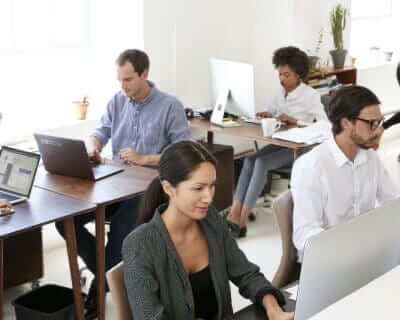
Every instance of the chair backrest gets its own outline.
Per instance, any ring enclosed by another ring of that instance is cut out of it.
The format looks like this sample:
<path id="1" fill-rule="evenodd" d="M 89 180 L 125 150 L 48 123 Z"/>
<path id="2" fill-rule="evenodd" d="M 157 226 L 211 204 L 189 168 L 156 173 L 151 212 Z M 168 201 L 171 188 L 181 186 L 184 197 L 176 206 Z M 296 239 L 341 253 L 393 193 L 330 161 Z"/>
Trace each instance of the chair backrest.
<path id="1" fill-rule="evenodd" d="M 292 218 L 293 220 L 293 202 L 290 190 L 288 190 L 278 197 L 272 204 L 273 211 L 281 233 L 282 250 L 282 254 L 279 267 L 271 283 L 276 287 L 281 288 L 294 281 L 299 280 L 301 266 L 297 261 L 297 253 L 292 241 L 293 225 Z"/>
<path id="2" fill-rule="evenodd" d="M 127 294 L 125 285 L 124 280 L 123 266 L 123 262 L 121 262 L 108 271 L 106 275 L 112 298 L 113 301 L 116 307 L 116 316 L 117 314 L 116 320 L 134 320 L 131 312 Z"/>
<path id="3" fill-rule="evenodd" d="M 396 74 L 398 83 L 400 86 L 400 61 L 397 66 L 397 69 Z"/>

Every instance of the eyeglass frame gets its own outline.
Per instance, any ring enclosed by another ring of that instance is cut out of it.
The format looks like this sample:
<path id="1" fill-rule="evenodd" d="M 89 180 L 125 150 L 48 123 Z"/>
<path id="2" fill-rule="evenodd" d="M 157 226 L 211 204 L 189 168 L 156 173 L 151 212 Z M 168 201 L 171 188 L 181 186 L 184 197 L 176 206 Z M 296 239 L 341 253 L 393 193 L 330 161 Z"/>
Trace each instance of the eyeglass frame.
<path id="1" fill-rule="evenodd" d="M 357 116 L 356 120 L 363 121 L 363 122 L 368 124 L 371 130 L 375 130 L 381 126 L 382 126 L 385 120 L 385 118 L 383 117 L 380 119 L 368 119 L 358 118 Z"/>

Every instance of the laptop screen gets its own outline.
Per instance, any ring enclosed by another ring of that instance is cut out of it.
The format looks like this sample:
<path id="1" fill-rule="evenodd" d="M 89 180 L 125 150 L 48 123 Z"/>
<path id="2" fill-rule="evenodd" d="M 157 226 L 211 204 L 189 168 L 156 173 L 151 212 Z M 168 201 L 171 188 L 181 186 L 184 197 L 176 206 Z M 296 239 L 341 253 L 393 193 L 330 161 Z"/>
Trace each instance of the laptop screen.
<path id="1" fill-rule="evenodd" d="M 33 182 L 40 159 L 40 155 L 6 147 L 3 147 L 0 156 L 0 190 L 6 191 L 28 197 L 33 184 Z"/>

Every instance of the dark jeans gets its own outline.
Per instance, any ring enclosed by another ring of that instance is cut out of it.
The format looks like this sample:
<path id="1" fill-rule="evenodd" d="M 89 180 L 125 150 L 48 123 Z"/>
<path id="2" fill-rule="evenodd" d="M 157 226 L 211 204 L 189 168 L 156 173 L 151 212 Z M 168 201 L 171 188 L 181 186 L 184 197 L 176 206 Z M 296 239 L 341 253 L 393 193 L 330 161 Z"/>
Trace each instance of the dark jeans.
<path id="1" fill-rule="evenodd" d="M 138 211 L 140 196 L 122 201 L 106 207 L 106 220 L 110 222 L 110 227 L 107 236 L 108 240 L 105 249 L 105 268 L 106 272 L 122 260 L 121 250 L 123 241 L 128 234 L 135 228 Z M 94 212 L 83 215 L 77 216 L 74 219 L 78 254 L 83 260 L 90 271 L 96 276 L 96 238 L 84 226 L 95 219 Z M 64 226 L 62 221 L 54 224 L 61 235 L 65 240 Z"/>

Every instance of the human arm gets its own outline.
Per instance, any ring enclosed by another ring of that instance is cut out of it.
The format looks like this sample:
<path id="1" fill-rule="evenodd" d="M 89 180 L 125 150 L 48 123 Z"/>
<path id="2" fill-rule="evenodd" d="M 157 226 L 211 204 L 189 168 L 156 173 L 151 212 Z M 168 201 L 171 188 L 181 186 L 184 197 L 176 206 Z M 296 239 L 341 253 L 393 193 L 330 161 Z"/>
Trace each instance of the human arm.
<path id="1" fill-rule="evenodd" d="M 302 155 L 302 157 L 295 161 L 292 171 L 291 184 L 291 193 L 293 201 L 293 242 L 298 252 L 300 261 L 302 261 L 302 256 L 305 245 L 307 241 L 311 236 L 319 233 L 324 230 L 323 214 L 324 208 L 323 201 L 324 195 L 324 190 L 320 178 L 320 172 L 315 164 L 308 159 L 308 154 Z"/>
<path id="2" fill-rule="evenodd" d="M 268 319 L 271 320 L 293 320 L 294 318 L 294 313 L 292 312 L 287 312 L 283 311 L 279 304 L 274 296 L 270 294 L 266 294 L 262 299 L 262 303 L 266 311 Z"/>
<path id="3" fill-rule="evenodd" d="M 314 119 L 318 121 L 321 120 L 327 119 L 327 115 L 326 115 L 324 107 L 321 101 L 321 95 L 313 89 L 314 91 L 310 98 L 309 107 L 309 112 Z"/>
<path id="4" fill-rule="evenodd" d="M 12 206 L 7 200 L 1 199 L 0 200 L 0 215 L 6 215 L 10 214 L 14 212 L 12 208 Z"/>
<path id="5" fill-rule="evenodd" d="M 292 125 L 297 125 L 297 119 L 288 115 L 284 113 L 277 115 L 276 118 L 277 119 L 287 124 Z"/>
<path id="6" fill-rule="evenodd" d="M 93 158 L 97 161 L 103 148 L 107 143 L 111 137 L 111 131 L 113 119 L 113 112 L 117 99 L 117 95 L 110 100 L 107 106 L 105 113 L 101 117 L 99 126 L 96 128 L 95 132 L 91 135 L 91 139 L 93 150 L 89 154 L 89 158 Z"/>
<path id="7" fill-rule="evenodd" d="M 272 286 L 271 284 L 260 271 L 259 267 L 249 261 L 238 246 L 236 241 L 232 237 L 225 221 L 222 221 L 221 217 L 217 216 L 221 227 L 220 233 L 222 235 L 224 247 L 224 254 L 226 262 L 227 273 L 229 278 L 239 289 L 240 294 L 244 297 L 251 299 L 253 303 L 263 305 L 263 298 L 265 295 L 269 295 L 273 296 L 275 301 L 281 306 L 285 305 L 285 300 L 280 290 Z"/>
<path id="8" fill-rule="evenodd" d="M 399 188 L 395 183 L 384 166 L 377 153 L 374 151 L 375 159 L 376 163 L 377 161 L 378 173 L 377 199 L 380 204 L 385 203 L 383 202 L 390 201 L 396 199 L 400 197 L 400 192 Z"/>
<path id="9" fill-rule="evenodd" d="M 180 141 L 191 140 L 191 133 L 186 116 L 184 110 L 183 106 L 179 100 L 175 99 L 171 103 L 170 107 L 166 116 L 165 133 L 167 135 L 169 144 L 174 144 Z"/>
<path id="10" fill-rule="evenodd" d="M 271 118 L 272 116 L 272 114 L 268 112 L 258 112 L 257 114 L 256 112 L 256 117 L 259 118 Z"/>
<path id="11" fill-rule="evenodd" d="M 102 163 L 103 161 L 102 157 L 101 156 L 102 146 L 103 148 L 101 141 L 95 136 L 91 136 L 92 150 L 88 153 L 89 159 L 95 162 L 96 163 Z"/>
<path id="12" fill-rule="evenodd" d="M 123 148 L 119 153 L 120 158 L 127 164 L 134 164 L 143 166 L 147 165 L 152 166 L 158 166 L 161 156 L 161 154 L 157 154 L 145 155 L 138 153 L 134 150 L 131 148 Z"/>
<path id="13" fill-rule="evenodd" d="M 134 234 L 130 234 L 123 242 L 122 251 L 124 266 L 124 277 L 126 290 L 133 317 L 133 319 L 152 320 L 168 320 L 165 312 L 165 308 L 162 304 L 159 297 L 159 283 L 154 272 L 154 262 L 151 257 L 150 251 L 142 247 L 145 243 L 145 239 L 137 238 Z"/>
<path id="14" fill-rule="evenodd" d="M 11 208 L 12 206 L 9 202 L 8 200 L 0 199 L 0 208 Z"/>

